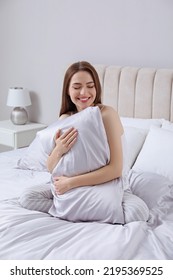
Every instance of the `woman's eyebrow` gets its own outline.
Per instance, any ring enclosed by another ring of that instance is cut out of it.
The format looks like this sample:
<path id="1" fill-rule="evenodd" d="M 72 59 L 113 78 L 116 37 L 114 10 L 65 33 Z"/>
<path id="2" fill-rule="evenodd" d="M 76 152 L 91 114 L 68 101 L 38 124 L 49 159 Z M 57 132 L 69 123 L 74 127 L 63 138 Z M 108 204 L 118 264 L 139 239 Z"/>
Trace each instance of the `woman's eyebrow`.
<path id="1" fill-rule="evenodd" d="M 81 83 L 77 82 L 75 82 L 71 84 L 75 85 L 81 85 Z M 94 85 L 94 81 L 90 81 L 90 82 L 85 83 L 88 84 L 92 84 L 93 83 Z"/>

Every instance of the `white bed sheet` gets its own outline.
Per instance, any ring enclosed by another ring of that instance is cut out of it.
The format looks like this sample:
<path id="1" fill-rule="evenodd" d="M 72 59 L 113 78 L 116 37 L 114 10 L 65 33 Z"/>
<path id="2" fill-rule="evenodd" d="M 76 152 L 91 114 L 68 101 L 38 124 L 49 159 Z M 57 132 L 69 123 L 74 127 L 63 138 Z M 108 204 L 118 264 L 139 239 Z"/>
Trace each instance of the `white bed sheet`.
<path id="1" fill-rule="evenodd" d="M 23 259 L 74 259 L 83 259 L 87 260 L 92 259 L 108 259 L 106 260 L 115 259 L 173 259 L 173 195 L 167 197 L 166 205 L 153 209 L 150 213 L 150 218 L 148 223 L 142 222 L 134 222 L 124 225 L 116 225 L 92 222 L 93 223 L 73 223 L 58 219 L 47 214 L 36 211 L 32 211 L 22 208 L 19 203 L 18 198 L 22 190 L 25 188 L 49 182 L 50 176 L 48 172 L 40 172 L 20 170 L 15 168 L 16 163 L 23 150 L 18 150 L 0 154 L 0 185 L 1 189 L 0 214 L 0 259 L 20 260 Z"/>

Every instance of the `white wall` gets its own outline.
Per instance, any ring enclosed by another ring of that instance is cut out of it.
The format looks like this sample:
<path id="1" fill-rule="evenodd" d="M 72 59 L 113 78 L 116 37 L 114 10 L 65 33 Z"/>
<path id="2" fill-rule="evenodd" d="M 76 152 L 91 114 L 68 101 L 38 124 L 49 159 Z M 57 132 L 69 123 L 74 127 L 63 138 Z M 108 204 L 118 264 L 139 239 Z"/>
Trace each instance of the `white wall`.
<path id="1" fill-rule="evenodd" d="M 154 67 L 173 68 L 173 0 L 0 0 L 0 120 L 8 119 L 11 109 L 6 106 L 6 101 L 8 88 L 14 86 L 22 86 L 28 88 L 31 92 L 32 106 L 28 108 L 30 120 L 48 124 L 56 119 L 59 111 L 63 75 L 65 70 L 71 63 L 81 60 L 87 60 L 95 64 L 111 64 L 147 67 Z"/>

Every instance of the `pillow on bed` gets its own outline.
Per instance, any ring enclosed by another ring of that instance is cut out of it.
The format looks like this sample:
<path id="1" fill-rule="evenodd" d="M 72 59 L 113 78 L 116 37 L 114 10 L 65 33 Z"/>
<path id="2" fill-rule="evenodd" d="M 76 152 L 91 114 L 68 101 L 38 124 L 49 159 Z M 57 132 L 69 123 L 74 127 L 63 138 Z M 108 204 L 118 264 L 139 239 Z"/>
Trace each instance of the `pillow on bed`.
<path id="1" fill-rule="evenodd" d="M 122 123 L 124 127 L 136 127 L 134 128 L 144 129 L 148 131 L 152 125 L 153 126 L 161 127 L 163 120 L 164 119 L 146 119 L 138 118 L 126 117 L 122 117 L 120 118 Z"/>
<path id="2" fill-rule="evenodd" d="M 146 203 L 150 210 L 151 209 L 157 207 L 162 204 L 162 203 L 165 198 L 165 197 L 169 197 L 173 200 L 173 185 L 168 179 L 163 176 L 154 173 L 146 172 L 136 172 L 132 170 L 131 170 L 129 174 L 129 181 L 132 192 L 134 194 L 141 198 Z"/>
<path id="3" fill-rule="evenodd" d="M 38 132 L 35 138 L 26 150 L 24 154 L 18 161 L 16 167 L 20 169 L 26 169 L 38 171 L 48 171 L 46 165 L 46 163 L 48 156 L 44 150 L 43 146 L 40 139 Z M 47 129 L 48 128 L 44 129 L 47 130 Z"/>
<path id="4" fill-rule="evenodd" d="M 161 127 L 163 120 L 164 119 L 144 119 L 136 118 L 124 117 L 120 117 L 121 121 L 124 128 L 125 136 L 126 136 L 127 150 L 128 155 L 126 158 L 128 170 L 132 167 L 141 149 L 151 126 Z"/>
<path id="5" fill-rule="evenodd" d="M 127 145 L 126 152 L 127 152 L 126 159 L 127 170 L 129 171 L 132 167 L 142 147 L 145 140 L 147 134 L 146 130 L 133 127 L 124 127 L 124 132 L 126 140 L 126 147 Z"/>
<path id="6" fill-rule="evenodd" d="M 170 180 L 172 183 L 173 181 L 173 132 L 166 130 L 167 129 L 152 127 L 154 128 L 151 128 L 148 134 L 142 149 L 138 156 L 136 161 L 132 169 L 135 171 L 140 172 L 149 172 L 158 174 L 164 176 Z"/>
<path id="7" fill-rule="evenodd" d="M 173 132 L 173 123 L 167 120 L 163 120 L 162 127 L 162 128 Z"/>

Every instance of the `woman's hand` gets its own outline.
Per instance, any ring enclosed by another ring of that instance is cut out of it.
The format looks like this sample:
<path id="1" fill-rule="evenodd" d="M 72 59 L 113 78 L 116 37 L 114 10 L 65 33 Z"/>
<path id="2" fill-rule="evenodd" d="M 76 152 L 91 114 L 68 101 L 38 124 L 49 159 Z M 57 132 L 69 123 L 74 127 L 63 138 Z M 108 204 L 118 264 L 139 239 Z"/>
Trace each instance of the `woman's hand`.
<path id="1" fill-rule="evenodd" d="M 78 133 L 76 129 L 72 127 L 72 128 L 69 129 L 62 134 L 60 128 L 56 133 L 54 138 L 56 147 L 55 146 L 58 156 L 62 157 L 61 156 L 69 151 L 75 143 L 77 139 L 77 135 Z"/>
<path id="2" fill-rule="evenodd" d="M 72 189 L 70 177 L 61 176 L 57 176 L 53 178 L 55 192 L 57 195 L 61 195 L 70 190 L 71 189 Z"/>
<path id="3" fill-rule="evenodd" d="M 50 155 L 47 160 L 47 168 L 49 172 L 52 172 L 55 167 L 63 155 L 69 151 L 73 146 L 76 143 L 78 131 L 74 128 L 71 128 L 61 134 L 61 130 L 58 130 L 55 135 L 54 138 L 55 143 L 55 147 Z"/>

